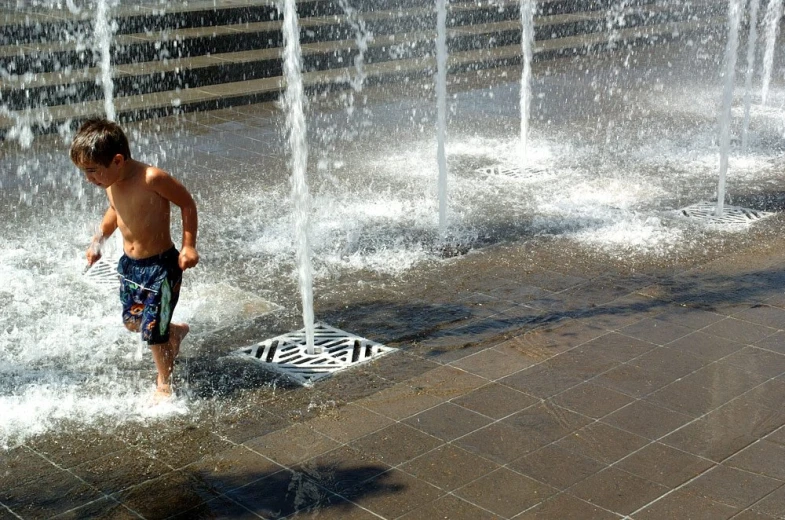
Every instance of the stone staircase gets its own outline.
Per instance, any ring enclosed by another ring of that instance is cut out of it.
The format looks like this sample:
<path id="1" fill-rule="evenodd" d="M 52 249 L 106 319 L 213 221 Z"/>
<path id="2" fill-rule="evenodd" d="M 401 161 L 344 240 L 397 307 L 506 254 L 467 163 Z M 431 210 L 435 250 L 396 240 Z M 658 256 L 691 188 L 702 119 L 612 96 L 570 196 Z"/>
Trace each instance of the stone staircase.
<path id="1" fill-rule="evenodd" d="M 116 24 L 111 49 L 116 114 L 119 121 L 150 118 L 186 111 L 208 110 L 277 99 L 283 88 L 281 14 L 270 0 L 216 0 L 183 4 L 142 4 L 112 7 L 110 15 Z M 0 136 L 17 135 L 22 127 L 39 134 L 72 128 L 88 117 L 105 114 L 98 53 L 93 40 L 93 11 L 82 8 L 78 13 L 62 8 L 20 10 L 0 7 Z M 305 86 L 311 91 L 350 88 L 350 80 L 362 72 L 365 85 L 428 76 L 435 72 L 436 13 L 433 4 L 406 0 L 363 0 L 361 5 L 349 6 L 350 0 L 300 0 L 297 5 L 300 22 Z M 618 44 L 654 43 L 725 24 L 726 0 L 539 0 L 535 24 L 535 60 L 542 60 L 602 50 Z M 519 1 L 456 0 L 448 5 L 449 73 L 455 73 L 521 63 Z M 365 48 L 359 68 L 360 45 Z"/>

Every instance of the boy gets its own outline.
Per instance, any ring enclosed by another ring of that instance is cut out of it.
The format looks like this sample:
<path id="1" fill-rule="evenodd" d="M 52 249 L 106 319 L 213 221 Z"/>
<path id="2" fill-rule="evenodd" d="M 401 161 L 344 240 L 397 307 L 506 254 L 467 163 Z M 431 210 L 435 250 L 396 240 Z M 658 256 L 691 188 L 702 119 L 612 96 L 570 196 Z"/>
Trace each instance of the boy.
<path id="1" fill-rule="evenodd" d="M 122 233 L 124 254 L 117 265 L 121 279 L 120 297 L 123 308 L 123 324 L 131 331 L 140 332 L 151 349 L 157 372 L 156 403 L 172 396 L 171 377 L 182 339 L 189 331 L 189 325 L 170 323 L 172 312 L 177 304 L 183 271 L 198 264 L 199 256 L 196 250 L 197 212 L 193 198 L 182 184 L 160 169 L 132 159 L 127 138 L 119 125 L 105 119 L 90 119 L 80 127 L 71 144 L 70 155 L 72 161 L 85 175 L 89 182 L 105 189 L 109 203 L 100 226 L 100 235 L 95 236 L 87 252 L 87 261 L 90 266 L 101 257 L 100 246 L 118 227 Z M 182 248 L 177 252 L 170 235 L 170 202 L 181 209 L 183 229 Z"/>

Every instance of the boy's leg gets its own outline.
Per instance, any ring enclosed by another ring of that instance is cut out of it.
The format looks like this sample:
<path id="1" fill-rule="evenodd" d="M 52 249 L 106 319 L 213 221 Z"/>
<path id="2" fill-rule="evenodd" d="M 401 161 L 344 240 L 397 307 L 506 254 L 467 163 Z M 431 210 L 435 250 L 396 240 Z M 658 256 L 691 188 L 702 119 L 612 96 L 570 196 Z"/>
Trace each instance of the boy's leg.
<path id="1" fill-rule="evenodd" d="M 172 394 L 171 383 L 171 377 L 174 366 L 174 361 L 179 353 L 180 345 L 183 339 L 189 333 L 189 326 L 186 324 L 180 324 L 170 323 L 170 336 L 168 342 L 159 344 L 151 344 L 150 347 L 157 371 L 157 380 L 156 395 L 162 397 L 167 397 Z"/>

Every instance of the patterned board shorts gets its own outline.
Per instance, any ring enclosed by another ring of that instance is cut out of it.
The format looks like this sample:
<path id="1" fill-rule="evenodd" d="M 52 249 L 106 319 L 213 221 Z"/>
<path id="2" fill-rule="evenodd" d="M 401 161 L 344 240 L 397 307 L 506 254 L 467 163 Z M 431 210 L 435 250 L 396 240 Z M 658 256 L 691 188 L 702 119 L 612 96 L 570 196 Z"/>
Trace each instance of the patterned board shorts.
<path id="1" fill-rule="evenodd" d="M 178 301 L 182 276 L 182 272 L 178 264 L 179 251 L 174 247 L 158 255 L 142 259 L 133 259 L 124 254 L 119 261 L 117 270 L 121 277 L 120 296 L 123 310 L 122 315 L 124 324 L 129 328 L 140 331 L 143 338 L 149 345 L 167 343 L 169 338 L 171 316 Z"/>

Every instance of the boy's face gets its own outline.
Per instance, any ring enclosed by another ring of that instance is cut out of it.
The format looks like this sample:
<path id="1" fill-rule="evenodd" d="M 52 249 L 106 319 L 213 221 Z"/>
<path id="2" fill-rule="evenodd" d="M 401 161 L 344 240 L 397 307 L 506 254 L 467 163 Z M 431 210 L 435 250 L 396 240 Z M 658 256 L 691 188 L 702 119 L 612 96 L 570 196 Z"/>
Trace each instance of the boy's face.
<path id="1" fill-rule="evenodd" d="M 107 188 L 116 182 L 121 178 L 121 169 L 125 161 L 123 155 L 117 154 L 107 167 L 100 164 L 89 162 L 79 166 L 85 175 L 87 180 L 91 183 L 102 188 Z"/>

